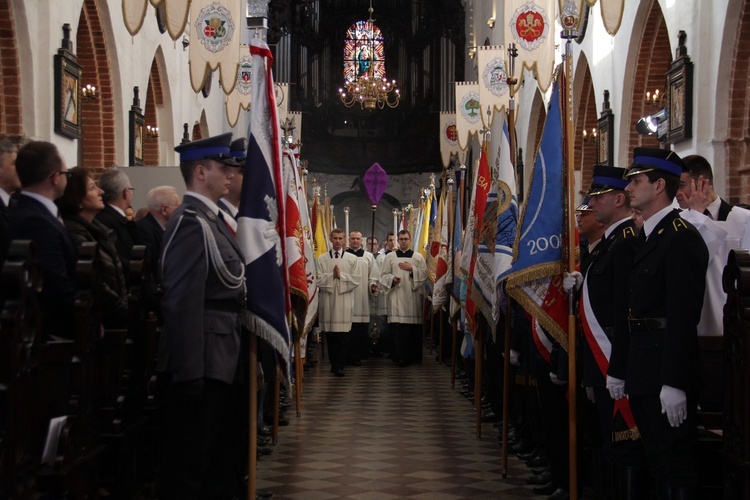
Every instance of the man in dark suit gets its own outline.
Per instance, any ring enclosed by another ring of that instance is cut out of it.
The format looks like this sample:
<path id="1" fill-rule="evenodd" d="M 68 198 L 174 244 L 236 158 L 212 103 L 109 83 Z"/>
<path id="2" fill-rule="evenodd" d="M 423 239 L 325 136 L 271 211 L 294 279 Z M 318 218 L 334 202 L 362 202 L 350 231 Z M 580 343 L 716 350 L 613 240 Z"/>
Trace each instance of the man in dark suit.
<path id="1" fill-rule="evenodd" d="M 23 189 L 10 216 L 9 238 L 33 240 L 36 258 L 42 273 L 43 287 L 39 297 L 43 338 L 73 338 L 73 307 L 75 296 L 75 284 L 76 250 L 66 231 L 54 200 L 62 195 L 67 184 L 68 171 L 64 161 L 56 147 L 52 143 L 38 141 L 29 143 L 19 150 L 16 160 L 16 170 Z"/>
<path id="2" fill-rule="evenodd" d="M 129 265 L 131 258 L 132 247 L 140 242 L 135 222 L 127 220 L 125 210 L 132 205 L 133 191 L 130 181 L 124 171 L 116 167 L 112 167 L 104 172 L 99 179 L 99 186 L 104 192 L 102 197 L 106 207 L 96 215 L 95 219 L 114 231 L 116 238 L 116 248 L 121 261 L 126 278 L 129 276 Z"/>
<path id="3" fill-rule="evenodd" d="M 671 205 L 678 190 L 680 175 L 686 169 L 680 157 L 672 151 L 660 149 L 636 148 L 632 165 L 626 175 L 630 182 L 626 188 L 632 207 L 641 210 L 644 220 L 641 235 L 645 240 L 634 255 L 632 268 L 628 278 L 628 318 L 626 322 L 615 323 L 615 333 L 607 379 L 607 387 L 613 399 L 620 400 L 627 393 L 635 421 L 642 437 L 650 467 L 660 485 L 664 485 L 665 491 L 660 492 L 660 498 L 695 498 L 698 483 L 696 410 L 700 367 L 697 329 L 704 295 L 708 254 L 705 243 L 695 227 L 682 218 Z"/>
<path id="4" fill-rule="evenodd" d="M 239 313 L 244 306 L 245 295 L 244 262 L 241 252 L 216 203 L 226 194 L 236 169 L 224 164 L 228 157 L 231 133 L 178 146 L 175 150 L 180 153 L 180 168 L 187 187 L 183 202 L 171 216 L 163 241 L 161 271 L 164 294 L 162 301 L 164 328 L 160 339 L 158 370 L 170 380 L 165 407 L 165 455 L 162 467 L 162 493 L 167 498 L 230 498 L 236 494 L 232 489 L 235 469 L 231 460 L 236 457 L 230 450 L 238 436 L 232 434 L 235 416 L 231 407 L 231 392 L 239 361 L 240 333 Z"/>
<path id="5" fill-rule="evenodd" d="M 175 188 L 171 186 L 159 186 L 150 190 L 147 194 L 147 204 L 148 212 L 143 218 L 136 222 L 139 240 L 147 247 L 147 255 L 150 273 L 157 274 L 163 235 L 172 214 L 180 204 L 180 198 Z"/>
<path id="6" fill-rule="evenodd" d="M 648 497 L 648 471 L 642 443 L 627 398 L 621 399 L 616 406 L 605 386 L 616 322 L 622 324 L 627 321 L 627 283 L 635 252 L 640 242 L 632 215 L 629 198 L 624 190 L 630 181 L 624 179 L 625 169 L 596 164 L 588 203 L 596 220 L 604 225 L 604 237 L 587 266 L 581 266 L 584 276 L 580 291 L 579 310 L 584 339 L 582 346 L 583 373 L 582 382 L 589 400 L 595 405 L 601 430 L 601 438 L 597 439 L 603 446 L 594 452 L 594 465 L 612 470 L 617 480 L 612 484 L 603 484 L 605 497 L 616 498 L 622 493 L 628 500 Z M 567 292 L 571 287 L 570 278 L 566 277 L 563 285 Z M 601 458 L 602 450 L 605 459 L 603 465 Z M 613 476 L 604 473 L 605 478 Z"/>
<path id="7" fill-rule="evenodd" d="M 0 267 L 3 264 L 9 243 L 10 243 L 8 232 L 11 208 L 15 201 L 10 196 L 20 189 L 21 185 L 17 174 L 15 165 L 17 153 L 17 148 L 14 144 L 4 139 L 0 141 Z"/>

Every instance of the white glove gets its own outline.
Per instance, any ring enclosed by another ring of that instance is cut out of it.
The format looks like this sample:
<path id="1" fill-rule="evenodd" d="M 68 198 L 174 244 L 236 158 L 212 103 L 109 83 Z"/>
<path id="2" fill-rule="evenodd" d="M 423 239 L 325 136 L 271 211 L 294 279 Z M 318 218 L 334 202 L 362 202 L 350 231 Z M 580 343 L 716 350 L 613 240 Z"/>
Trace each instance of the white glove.
<path id="1" fill-rule="evenodd" d="M 660 393 L 661 409 L 661 413 L 666 414 L 669 422 L 672 427 L 677 427 L 684 422 L 687 416 L 686 395 L 684 391 L 667 385 L 663 385 Z"/>
<path id="2" fill-rule="evenodd" d="M 551 380 L 553 384 L 561 386 L 566 384 L 567 382 L 564 380 L 560 380 L 555 373 L 551 372 L 549 374 L 550 380 Z"/>
<path id="3" fill-rule="evenodd" d="M 520 354 L 519 352 L 514 350 L 510 350 L 510 364 L 514 366 L 520 366 Z"/>
<path id="4" fill-rule="evenodd" d="M 563 282 L 563 289 L 567 292 L 574 288 L 577 290 L 580 288 L 583 282 L 583 277 L 581 273 L 577 271 L 571 273 L 565 272 Z"/>
<path id="5" fill-rule="evenodd" d="M 606 380 L 606 387 L 608 390 L 612 399 L 617 400 L 621 399 L 624 395 L 624 391 L 625 381 L 611 376 L 607 375 Z"/>
<path id="6" fill-rule="evenodd" d="M 592 403 L 596 403 L 596 399 L 593 387 L 585 387 L 586 396 Z"/>

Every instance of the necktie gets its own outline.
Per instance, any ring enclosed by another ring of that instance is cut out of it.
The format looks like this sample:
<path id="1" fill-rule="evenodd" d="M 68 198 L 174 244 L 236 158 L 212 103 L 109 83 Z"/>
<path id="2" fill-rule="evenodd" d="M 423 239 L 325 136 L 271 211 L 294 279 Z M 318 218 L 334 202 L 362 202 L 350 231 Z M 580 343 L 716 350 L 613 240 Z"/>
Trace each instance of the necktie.
<path id="1" fill-rule="evenodd" d="M 221 220 L 222 220 L 233 235 L 236 235 L 236 222 L 234 222 L 235 226 L 226 218 L 221 210 L 220 209 L 218 215 Z"/>
<path id="2" fill-rule="evenodd" d="M 339 252 L 337 252 L 339 251 L 335 252 L 334 258 L 338 259 L 339 257 Z"/>
<path id="3" fill-rule="evenodd" d="M 710 211 L 707 209 L 705 209 L 703 213 L 703 214 L 707 216 L 708 218 L 713 219 L 713 218 Z"/>

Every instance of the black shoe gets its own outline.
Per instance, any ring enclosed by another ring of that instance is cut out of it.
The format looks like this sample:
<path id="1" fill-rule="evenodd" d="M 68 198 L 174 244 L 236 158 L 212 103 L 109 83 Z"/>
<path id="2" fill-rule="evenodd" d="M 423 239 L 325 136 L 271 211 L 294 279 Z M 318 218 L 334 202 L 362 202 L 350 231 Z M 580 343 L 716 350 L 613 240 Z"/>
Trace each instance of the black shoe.
<path id="1" fill-rule="evenodd" d="M 257 432 L 259 436 L 269 437 L 272 436 L 272 428 L 266 425 L 259 425 L 258 428 Z"/>
<path id="2" fill-rule="evenodd" d="M 535 475 L 539 475 L 545 473 L 545 472 L 549 472 L 549 468 L 545 467 L 541 468 L 532 468 L 532 473 Z"/>
<path id="3" fill-rule="evenodd" d="M 487 411 L 482 413 L 481 418 L 481 422 L 494 422 L 500 419 L 500 416 L 491 411 Z"/>
<path id="4" fill-rule="evenodd" d="M 525 442 L 522 442 L 518 448 L 526 450 L 517 452 L 514 451 L 512 447 L 509 450 L 514 452 L 520 460 L 525 461 L 529 461 L 533 459 L 538 457 L 538 451 L 532 445 Z"/>
<path id="5" fill-rule="evenodd" d="M 269 437 L 258 437 L 257 442 L 257 446 L 264 446 L 266 445 L 270 442 L 271 438 Z"/>
<path id="6" fill-rule="evenodd" d="M 550 495 L 555 492 L 558 488 L 554 483 L 550 482 L 547 484 L 533 488 L 533 492 L 539 495 Z"/>
<path id="7" fill-rule="evenodd" d="M 273 449 L 271 448 L 261 447 L 263 448 L 257 448 L 257 453 L 258 457 L 269 455 L 273 453 Z"/>
<path id="8" fill-rule="evenodd" d="M 266 490 L 256 490 L 256 498 L 262 499 L 271 498 L 274 494 L 270 491 Z"/>
<path id="9" fill-rule="evenodd" d="M 545 485 L 551 482 L 551 473 L 548 471 L 546 471 L 541 474 L 532 476 L 526 479 L 526 483 L 530 485 L 536 485 L 538 486 Z"/>
<path id="10" fill-rule="evenodd" d="M 562 488 L 557 488 L 548 498 L 548 500 L 569 500 L 570 498 L 569 492 Z"/>
<path id="11" fill-rule="evenodd" d="M 345 375 L 344 370 L 342 369 L 337 369 L 336 371 L 335 369 L 334 375 L 337 377 L 344 377 Z"/>
<path id="12" fill-rule="evenodd" d="M 289 421 L 288 420 L 284 418 L 280 418 L 278 422 L 278 425 L 281 426 L 287 426 L 289 425 Z"/>
<path id="13" fill-rule="evenodd" d="M 537 457 L 535 458 L 525 462 L 525 464 L 529 467 L 535 468 L 538 467 L 545 467 L 549 464 L 548 463 L 547 459 L 542 457 Z M 546 494 L 552 494 L 550 493 L 552 492 L 548 493 Z"/>

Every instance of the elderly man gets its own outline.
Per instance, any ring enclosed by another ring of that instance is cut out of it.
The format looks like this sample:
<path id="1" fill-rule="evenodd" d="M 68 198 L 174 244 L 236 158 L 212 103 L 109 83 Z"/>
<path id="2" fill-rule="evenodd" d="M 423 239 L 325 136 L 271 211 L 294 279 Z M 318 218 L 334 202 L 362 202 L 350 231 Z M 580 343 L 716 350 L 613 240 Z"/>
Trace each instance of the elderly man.
<path id="1" fill-rule="evenodd" d="M 75 284 L 76 250 L 65 228 L 54 200 L 62 196 L 67 184 L 68 169 L 56 146 L 50 143 L 38 141 L 29 143 L 19 150 L 16 160 L 16 168 L 23 190 L 11 214 L 8 232 L 10 239 L 27 239 L 35 242 L 35 254 L 43 277 L 43 286 L 40 296 L 42 334 L 45 339 L 59 337 L 73 339 L 73 308 L 75 296 Z"/>
<path id="2" fill-rule="evenodd" d="M 175 188 L 171 186 L 159 186 L 150 190 L 147 194 L 147 201 L 148 213 L 136 223 L 140 241 L 147 247 L 148 258 L 151 273 L 157 273 L 163 235 L 172 214 L 180 204 L 180 198 Z"/>
<path id="3" fill-rule="evenodd" d="M 413 362 L 422 363 L 422 351 L 420 337 L 422 314 L 421 291 L 427 277 L 427 268 L 423 257 L 411 249 L 411 236 L 408 230 L 401 230 L 398 234 L 398 241 L 399 249 L 385 256 L 381 270 L 380 283 L 386 295 L 388 320 L 389 328 L 393 333 L 395 346 L 393 358 L 401 367 Z"/>
<path id="4" fill-rule="evenodd" d="M 337 228 L 330 232 L 331 251 L 318 256 L 319 272 L 317 280 L 320 293 L 319 304 L 319 322 L 321 329 L 325 332 L 328 345 L 332 373 L 339 378 L 345 376 L 344 369 L 347 341 L 352 325 L 354 302 L 353 292 L 360 284 L 359 278 L 356 273 L 357 257 L 344 251 L 344 231 Z"/>
<path id="5" fill-rule="evenodd" d="M 377 294 L 378 269 L 373 254 L 362 247 L 362 235 L 360 231 L 354 230 L 349 233 L 349 248 L 345 251 L 357 257 L 356 275 L 360 284 L 353 292 L 353 311 L 351 335 L 347 351 L 347 363 L 356 366 L 361 366 L 361 360 L 368 357 L 370 350 L 370 344 L 368 331 L 370 316 L 370 299 L 371 295 Z"/>
<path id="6" fill-rule="evenodd" d="M 134 222 L 128 220 L 126 216 L 126 209 L 132 205 L 133 191 L 129 178 L 121 168 L 113 167 L 104 172 L 99 179 L 99 187 L 104 191 L 102 198 L 106 207 L 96 216 L 96 220 L 115 232 L 116 238 L 116 249 L 122 263 L 126 278 L 128 277 L 129 264 L 133 245 L 140 243 L 137 227 Z"/>
<path id="7" fill-rule="evenodd" d="M 240 355 L 240 315 L 246 296 L 243 257 L 233 235 L 216 204 L 228 191 L 236 169 L 226 165 L 232 133 L 222 135 L 178 146 L 175 150 L 180 153 L 180 170 L 187 187 L 183 202 L 171 216 L 164 238 L 161 263 L 163 289 L 162 310 L 164 325 L 159 347 L 159 368 L 167 384 L 166 419 L 162 491 L 164 498 L 230 498 L 238 493 L 232 489 L 235 467 L 232 448 L 240 435 L 233 435 L 236 409 L 232 406 L 232 385 L 235 381 Z"/>
<path id="8" fill-rule="evenodd" d="M 615 323 L 615 331 L 606 384 L 612 398 L 618 400 L 628 395 L 631 409 L 643 441 L 651 471 L 668 490 L 660 495 L 666 499 L 693 498 L 698 487 L 697 452 L 698 438 L 696 421 L 697 395 L 700 373 L 697 330 L 704 293 L 709 255 L 704 241 L 693 225 L 681 218 L 673 203 L 685 165 L 675 152 L 663 149 L 635 148 L 632 165 L 626 175 L 630 182 L 626 188 L 632 207 L 641 211 L 644 221 L 641 235 L 645 240 L 635 254 L 628 278 L 628 318 L 624 324 Z"/>

